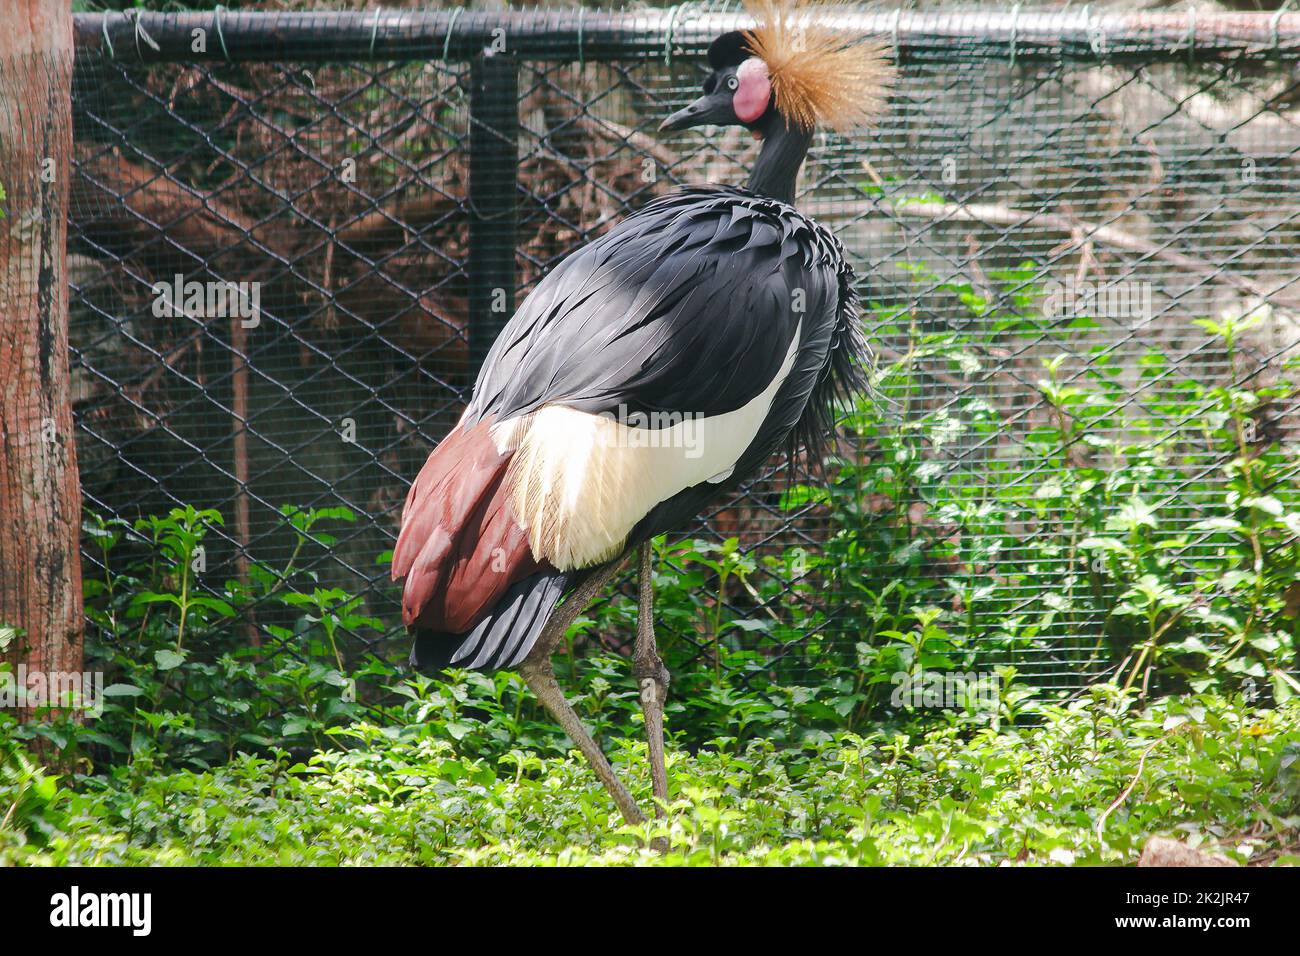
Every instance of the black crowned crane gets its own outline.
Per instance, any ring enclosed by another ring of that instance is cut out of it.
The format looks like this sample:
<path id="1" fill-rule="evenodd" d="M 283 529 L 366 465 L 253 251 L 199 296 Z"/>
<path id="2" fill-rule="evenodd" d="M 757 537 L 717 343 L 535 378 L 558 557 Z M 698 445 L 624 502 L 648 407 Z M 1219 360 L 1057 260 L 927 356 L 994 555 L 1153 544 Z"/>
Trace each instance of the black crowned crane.
<path id="1" fill-rule="evenodd" d="M 835 236 L 793 206 L 796 179 L 818 124 L 843 130 L 863 126 L 879 109 L 892 72 L 882 46 L 819 24 L 815 11 L 764 0 L 754 5 L 755 29 L 721 35 L 710 45 L 704 95 L 663 122 L 662 130 L 739 125 L 761 138 L 762 147 L 746 186 L 695 185 L 656 200 L 563 260 L 524 301 L 490 350 L 463 418 L 431 454 L 408 493 L 393 559 L 393 577 L 405 577 L 402 615 L 414 634 L 412 664 L 423 671 L 445 668 L 516 669 L 592 765 L 629 824 L 644 820 L 636 804 L 563 696 L 549 661 L 567 628 L 632 553 L 639 550 L 639 620 L 633 665 L 643 708 L 658 813 L 668 794 L 663 751 L 663 708 L 670 679 L 654 643 L 650 539 L 685 525 L 711 501 L 752 477 L 777 450 L 819 446 L 832 426 L 833 404 L 862 385 L 867 349 L 860 330 L 852 271 Z"/>

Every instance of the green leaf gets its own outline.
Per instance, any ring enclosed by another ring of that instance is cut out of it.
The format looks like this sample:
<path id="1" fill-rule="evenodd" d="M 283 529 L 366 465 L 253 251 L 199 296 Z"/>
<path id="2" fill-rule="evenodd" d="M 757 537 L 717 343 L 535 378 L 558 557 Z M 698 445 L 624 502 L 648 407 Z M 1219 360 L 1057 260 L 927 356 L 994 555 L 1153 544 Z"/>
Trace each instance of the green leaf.
<path id="1" fill-rule="evenodd" d="M 1188 528 L 1192 531 L 1229 532 L 1239 531 L 1244 527 L 1237 519 L 1229 517 L 1219 516 L 1196 522 Z"/>
<path id="2" fill-rule="evenodd" d="M 155 660 L 159 669 L 165 671 L 174 669 L 182 665 L 186 659 L 186 655 L 183 651 L 179 652 L 169 649 L 160 649 L 155 652 Z"/>
<path id="3" fill-rule="evenodd" d="M 1113 538 L 1097 537 L 1087 537 L 1080 541 L 1079 547 L 1084 549 L 1108 551 L 1122 553 L 1130 553 L 1130 549 L 1121 541 Z"/>
<path id="4" fill-rule="evenodd" d="M 1284 511 L 1283 504 L 1274 496 L 1258 496 L 1243 499 L 1241 503 L 1242 507 L 1255 509 L 1274 517 L 1281 517 Z"/>

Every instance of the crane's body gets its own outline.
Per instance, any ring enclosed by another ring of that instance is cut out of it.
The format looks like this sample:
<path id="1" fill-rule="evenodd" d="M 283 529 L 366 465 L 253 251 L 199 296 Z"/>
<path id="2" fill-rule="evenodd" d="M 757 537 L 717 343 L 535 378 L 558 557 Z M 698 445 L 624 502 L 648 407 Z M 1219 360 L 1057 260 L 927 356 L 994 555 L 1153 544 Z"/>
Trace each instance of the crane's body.
<path id="1" fill-rule="evenodd" d="M 549 658 L 565 628 L 633 551 L 640 551 L 640 599 L 634 672 L 641 686 L 656 799 L 667 800 L 661 714 L 669 677 L 655 650 L 649 538 L 682 527 L 719 495 L 751 477 L 780 448 L 818 450 L 833 422 L 833 403 L 863 385 L 867 351 L 858 320 L 854 275 L 836 237 L 794 207 L 795 183 L 818 121 L 845 128 L 859 125 L 879 107 L 881 88 L 891 74 L 882 49 L 797 19 L 792 0 L 752 0 L 760 15 L 755 31 L 726 33 L 711 44 L 704 96 L 664 121 L 666 130 L 705 125 L 743 125 L 764 141 L 746 188 L 695 185 L 656 200 L 560 262 L 524 301 L 488 354 L 462 419 L 431 455 L 410 489 L 393 558 L 393 578 L 405 577 L 402 616 L 415 635 L 411 661 L 418 667 L 516 668 L 585 754 L 629 821 L 641 820 L 640 811 L 559 691 Z"/>
<path id="2" fill-rule="evenodd" d="M 468 408 L 451 436 L 433 453 L 410 491 L 393 569 L 406 577 L 404 618 L 418 632 L 412 659 L 417 666 L 514 667 L 526 657 L 559 598 L 585 570 L 607 562 L 660 533 L 680 528 L 716 496 L 748 477 L 798 432 L 811 444 L 820 436 L 832 397 L 851 388 L 861 349 L 852 271 L 833 235 L 786 203 L 730 186 L 689 187 L 653 202 L 568 258 L 542 280 L 505 328 L 487 357 Z"/>

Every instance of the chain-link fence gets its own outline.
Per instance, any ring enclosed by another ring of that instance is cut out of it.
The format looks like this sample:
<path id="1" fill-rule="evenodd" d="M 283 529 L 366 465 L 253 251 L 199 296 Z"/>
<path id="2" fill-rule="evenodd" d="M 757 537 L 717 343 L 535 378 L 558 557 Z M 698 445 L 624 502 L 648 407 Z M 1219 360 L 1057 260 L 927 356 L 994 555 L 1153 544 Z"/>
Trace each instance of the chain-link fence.
<path id="1" fill-rule="evenodd" d="M 292 564 L 365 601 L 367 612 L 390 625 L 399 619 L 385 560 L 409 480 L 464 407 L 479 359 L 510 311 L 556 261 L 676 183 L 743 182 L 754 148 L 743 131 L 658 135 L 658 122 L 697 90 L 709 40 L 749 21 L 726 5 L 683 5 L 660 11 L 82 15 L 77 21 L 71 323 L 79 460 L 88 507 L 130 519 L 184 503 L 220 509 L 227 522 L 208 543 L 204 587 Z M 1097 654 L 1104 614 L 1072 593 L 1091 586 L 1090 554 L 1060 545 L 1059 522 L 1073 505 L 1052 480 L 1060 467 L 1106 468 L 1123 440 L 1175 450 L 1166 490 L 1190 528 L 1225 457 L 1194 430 L 1205 386 L 1252 380 L 1282 368 L 1300 343 L 1297 164 L 1300 159 L 1300 15 L 1202 15 L 862 10 L 858 24 L 893 41 L 904 73 L 880 127 L 852 138 L 819 136 L 802 176 L 800 205 L 839 234 L 862 280 L 867 322 L 882 365 L 907 376 L 885 380 L 898 429 L 924 421 L 910 499 L 879 483 L 852 489 L 855 535 L 889 525 L 888 560 L 844 558 L 834 575 L 809 570 L 800 555 L 845 551 L 842 509 L 820 492 L 769 474 L 711 510 L 687 536 L 737 543 L 754 560 L 715 593 L 739 625 L 727 633 L 798 669 L 829 646 L 858 643 L 873 619 L 859 592 L 881 593 L 896 561 L 926 560 L 971 641 L 1002 639 L 991 655 L 1039 681 L 1076 684 L 1108 663 Z M 347 507 L 358 520 L 326 522 L 329 538 L 300 541 L 280 509 Z M 1233 358 L 1194 319 L 1266 312 Z M 1106 394 L 1111 411 L 1072 431 L 1061 391 L 1088 383 Z M 850 467 L 901 451 L 850 421 L 841 452 Z M 983 487 L 966 516 L 934 507 L 924 488 L 938 481 Z M 406 640 L 395 630 L 357 628 L 349 648 L 402 656 Z M 1260 425 L 1293 449 L 1295 419 L 1284 404 Z M 717 634 L 680 626 L 673 633 L 706 655 Z M 254 616 L 254 634 L 285 640 L 267 615 Z M 1178 553 L 1192 562 L 1199 540 L 1192 534 Z"/>

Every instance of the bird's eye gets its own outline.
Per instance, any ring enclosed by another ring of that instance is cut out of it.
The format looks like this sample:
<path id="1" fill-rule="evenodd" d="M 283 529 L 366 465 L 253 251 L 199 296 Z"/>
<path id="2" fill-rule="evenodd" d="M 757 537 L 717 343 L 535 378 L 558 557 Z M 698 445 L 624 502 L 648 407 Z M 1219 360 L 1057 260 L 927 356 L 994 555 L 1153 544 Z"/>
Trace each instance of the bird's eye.
<path id="1" fill-rule="evenodd" d="M 738 88 L 739 83 L 738 78 L 734 75 L 729 75 L 726 81 L 727 90 L 734 91 Z"/>

